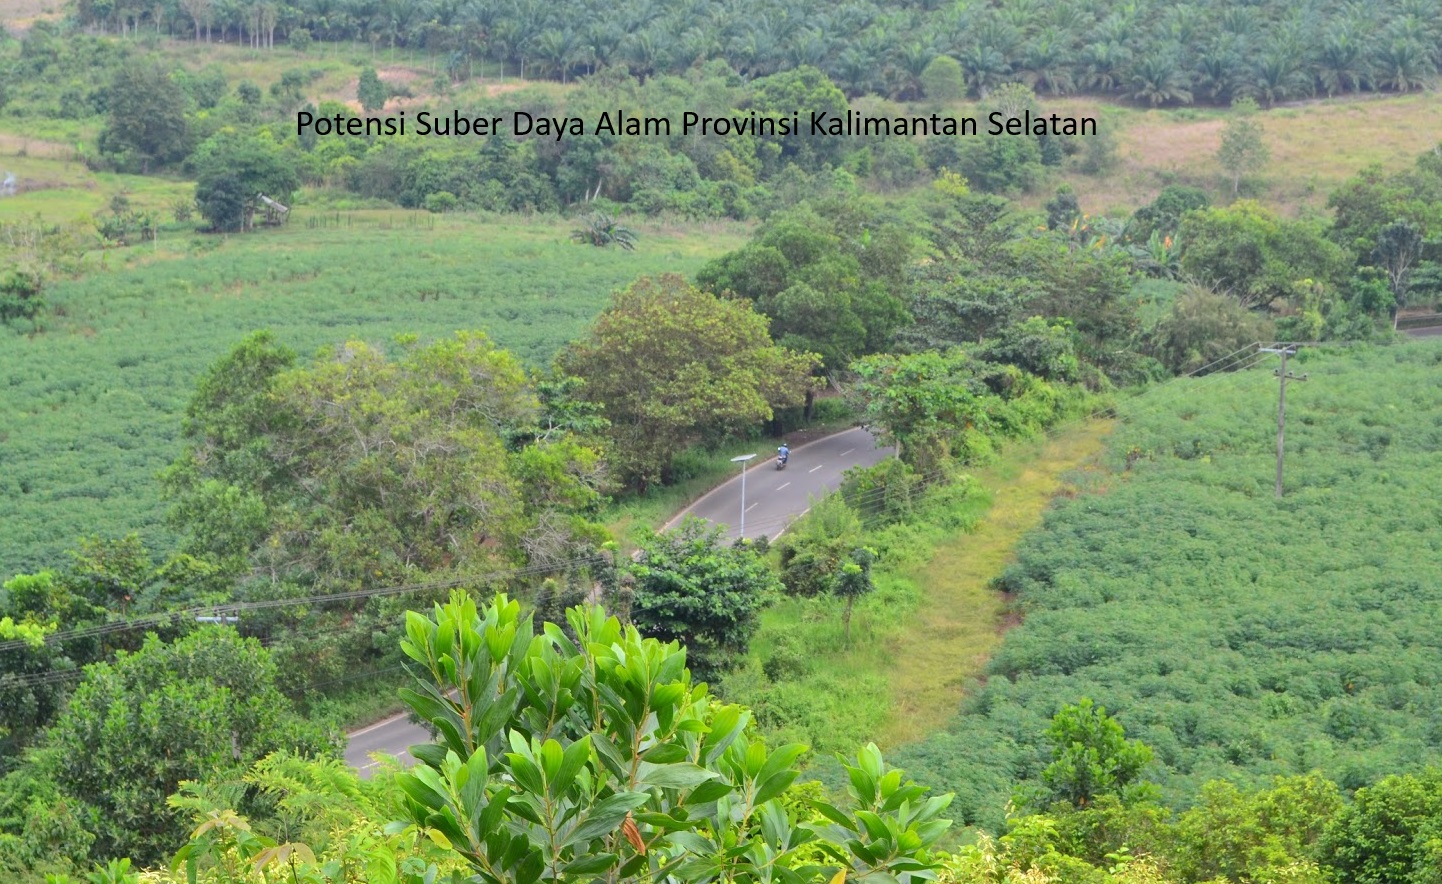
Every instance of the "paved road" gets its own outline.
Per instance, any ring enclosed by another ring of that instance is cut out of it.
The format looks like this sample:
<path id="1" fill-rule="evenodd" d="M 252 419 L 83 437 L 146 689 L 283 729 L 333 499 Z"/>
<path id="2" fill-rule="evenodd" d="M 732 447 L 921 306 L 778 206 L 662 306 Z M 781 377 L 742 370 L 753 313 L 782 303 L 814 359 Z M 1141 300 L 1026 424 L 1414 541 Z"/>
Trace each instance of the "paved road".
<path id="1" fill-rule="evenodd" d="M 843 472 L 850 467 L 874 465 L 894 453 L 891 448 L 879 448 L 870 432 L 860 427 L 793 448 L 786 470 L 775 470 L 775 449 L 768 446 L 758 446 L 756 460 L 746 474 L 745 503 L 745 536 L 753 538 L 763 535 L 773 538 L 781 534 L 789 523 L 809 509 L 811 500 L 838 486 Z M 693 515 L 726 527 L 726 537 L 740 537 L 741 507 L 741 480 L 739 476 L 708 493 L 665 525 L 671 527 L 687 515 Z"/>
<path id="2" fill-rule="evenodd" d="M 402 713 L 352 733 L 348 735 L 348 742 L 345 752 L 345 763 L 358 771 L 362 779 L 368 779 L 379 764 L 370 758 L 371 753 L 378 752 L 397 756 L 406 767 L 414 763 L 414 759 L 408 752 L 408 746 L 432 742 L 432 738 L 427 730 L 410 722 L 407 713 Z"/>
<path id="3" fill-rule="evenodd" d="M 874 464 L 891 455 L 892 449 L 879 449 L 869 431 L 858 428 L 824 438 L 793 449 L 786 469 L 778 472 L 774 467 L 774 448 L 758 446 L 755 464 L 746 475 L 746 537 L 778 536 L 790 522 L 809 508 L 811 499 L 838 486 L 843 471 L 853 466 Z M 369 778 L 379 764 L 369 757 L 376 752 L 398 756 L 406 766 L 415 762 L 407 750 L 409 746 L 431 742 L 429 733 L 400 714 L 350 734 L 344 760 L 364 778 Z M 740 534 L 732 525 L 740 521 L 740 475 L 707 494 L 667 524 L 668 528 L 689 514 L 726 526 L 729 538 Z"/>
<path id="4" fill-rule="evenodd" d="M 1442 336 L 1442 325 L 1437 326 L 1433 326 L 1405 330 L 1407 334 L 1414 337 L 1429 337 Z"/>

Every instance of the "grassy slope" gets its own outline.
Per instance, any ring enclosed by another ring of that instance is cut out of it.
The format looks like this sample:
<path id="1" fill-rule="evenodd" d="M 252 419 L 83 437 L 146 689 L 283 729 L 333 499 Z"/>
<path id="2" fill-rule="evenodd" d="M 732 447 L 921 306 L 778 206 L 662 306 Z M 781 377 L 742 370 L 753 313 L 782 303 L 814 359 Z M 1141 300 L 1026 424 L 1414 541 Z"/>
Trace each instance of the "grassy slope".
<path id="1" fill-rule="evenodd" d="M 914 525 L 890 527 L 867 539 L 883 556 L 874 573 L 877 590 L 856 605 L 849 645 L 844 638 L 839 605 L 833 599 L 786 599 L 762 613 L 762 624 L 745 667 L 726 678 L 727 697 L 754 707 L 761 721 L 782 740 L 799 739 L 823 756 L 832 751 L 850 752 L 868 740 L 889 746 L 923 737 L 942 726 L 955 708 L 966 680 L 976 676 L 1005 624 L 1004 601 L 988 587 L 1009 560 L 1014 543 L 1027 528 L 1037 523 L 1053 496 L 1065 486 L 1064 474 L 1080 466 L 1097 451 L 1109 426 L 1096 422 L 1072 426 L 1050 442 L 1011 446 L 995 465 L 975 473 L 971 483 L 932 494 Z M 782 650 L 802 657 L 802 672 L 792 672 L 773 683 L 763 673 L 762 664 Z"/>
<path id="2" fill-rule="evenodd" d="M 1093 421 L 1071 427 L 1044 443 L 1017 446 L 995 465 L 974 476 L 993 502 L 973 532 L 960 535 L 939 546 L 931 559 L 903 575 L 916 587 L 923 600 L 903 631 L 888 643 L 890 714 L 877 739 L 884 747 L 919 740 L 942 728 L 960 702 L 966 681 L 978 674 L 1009 624 L 1005 599 L 993 590 L 993 582 L 1013 559 L 1014 550 L 1022 535 L 1036 527 L 1053 498 L 1068 491 L 1067 473 L 1086 464 L 1099 452 L 1112 424 L 1105 421 Z"/>
<path id="3" fill-rule="evenodd" d="M 1442 132 L 1442 104 L 1432 92 L 1402 96 L 1340 98 L 1282 106 L 1263 112 L 1260 119 L 1272 159 L 1246 194 L 1291 215 L 1325 208 L 1327 194 L 1366 165 L 1379 162 L 1389 172 L 1411 167 L 1417 156 L 1436 145 Z M 1045 113 L 1102 115 L 1104 127 L 1109 120 L 1118 132 L 1118 167 L 1107 175 L 1092 177 L 1069 171 L 1065 176 L 1086 212 L 1121 215 L 1149 202 L 1169 183 L 1203 187 L 1221 201 L 1230 200 L 1230 181 L 1216 158 L 1227 110 L 1194 108 L 1150 110 L 1114 105 L 1083 98 L 1051 99 L 1038 99 Z M 1039 206 L 1052 196 L 1049 188 L 1023 199 L 1028 205 Z"/>
<path id="4" fill-rule="evenodd" d="M 253 329 L 270 328 L 288 345 L 307 355 L 324 345 L 353 337 L 383 343 L 410 331 L 431 338 L 462 329 L 484 329 L 535 367 L 544 365 L 561 345 L 581 333 L 615 289 L 648 272 L 693 272 L 707 259 L 742 243 L 744 232 L 729 228 L 699 229 L 685 233 L 643 227 L 636 253 L 588 248 L 568 241 L 568 225 L 546 220 L 485 221 L 394 212 L 341 213 L 342 226 L 311 230 L 302 210 L 288 228 L 227 239 L 196 235 L 162 240 L 158 256 L 148 246 L 111 253 L 108 271 L 54 287 L 53 300 L 65 313 L 41 336 L 0 335 L 0 525 L 0 575 L 49 563 L 80 533 L 114 534 L 137 529 L 151 542 L 165 539 L 155 475 L 177 452 L 180 414 L 200 372 Z"/>

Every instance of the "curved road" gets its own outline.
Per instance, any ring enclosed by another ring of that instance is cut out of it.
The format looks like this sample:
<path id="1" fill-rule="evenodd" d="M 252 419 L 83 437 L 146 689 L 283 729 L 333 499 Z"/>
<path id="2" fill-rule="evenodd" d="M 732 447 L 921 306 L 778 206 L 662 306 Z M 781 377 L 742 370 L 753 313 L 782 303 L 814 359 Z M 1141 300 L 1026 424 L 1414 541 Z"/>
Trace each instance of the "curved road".
<path id="1" fill-rule="evenodd" d="M 837 487 L 844 471 L 851 467 L 872 465 L 891 455 L 893 450 L 878 447 L 873 436 L 866 429 L 854 428 L 792 449 L 786 470 L 775 470 L 775 449 L 767 444 L 758 444 L 755 465 L 746 471 L 746 537 L 779 536 L 791 521 L 808 511 L 812 500 Z M 349 734 L 345 762 L 367 779 L 380 764 L 371 758 L 372 752 L 396 756 L 407 766 L 415 762 L 408 750 L 409 746 L 431 742 L 429 731 L 409 721 L 405 712 Z M 709 492 L 663 526 L 668 529 L 690 514 L 726 527 L 726 537 L 737 538 L 741 512 L 741 480 L 739 475 Z"/>
<path id="2" fill-rule="evenodd" d="M 845 470 L 857 466 L 871 466 L 892 455 L 894 449 L 878 447 L 872 434 L 864 428 L 853 428 L 792 449 L 786 470 L 775 470 L 775 448 L 759 444 L 754 465 L 746 471 L 745 506 L 745 537 L 754 538 L 764 535 L 774 538 L 780 535 L 791 522 L 809 509 L 812 500 L 837 487 Z M 705 495 L 666 524 L 668 530 L 686 516 L 692 515 L 725 527 L 727 538 L 738 538 L 741 518 L 741 479 L 739 475 Z"/>

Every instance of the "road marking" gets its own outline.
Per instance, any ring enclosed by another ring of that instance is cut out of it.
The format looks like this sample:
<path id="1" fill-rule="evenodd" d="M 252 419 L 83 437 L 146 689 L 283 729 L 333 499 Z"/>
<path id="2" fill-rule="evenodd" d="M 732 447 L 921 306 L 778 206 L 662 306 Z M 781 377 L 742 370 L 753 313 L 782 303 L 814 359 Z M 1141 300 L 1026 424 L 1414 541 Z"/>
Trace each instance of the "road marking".
<path id="1" fill-rule="evenodd" d="M 790 482 L 787 482 L 777 488 L 778 491 L 783 489 L 791 484 Z"/>
<path id="2" fill-rule="evenodd" d="M 819 465 L 815 467 L 808 471 L 809 473 L 813 473 L 818 470 L 822 468 L 822 467 L 823 466 Z"/>
<path id="3" fill-rule="evenodd" d="M 353 738 L 367 733 L 390 724 L 406 717 L 409 713 L 403 712 L 387 718 L 374 724 L 354 732 L 347 734 L 348 738 Z"/>
<path id="4" fill-rule="evenodd" d="M 745 512 L 749 512 L 750 510 L 755 508 L 758 504 L 759 503 L 753 503 L 753 504 L 746 508 Z"/>
<path id="5" fill-rule="evenodd" d="M 856 450 L 853 448 L 843 452 L 838 456 L 844 457 Z"/>

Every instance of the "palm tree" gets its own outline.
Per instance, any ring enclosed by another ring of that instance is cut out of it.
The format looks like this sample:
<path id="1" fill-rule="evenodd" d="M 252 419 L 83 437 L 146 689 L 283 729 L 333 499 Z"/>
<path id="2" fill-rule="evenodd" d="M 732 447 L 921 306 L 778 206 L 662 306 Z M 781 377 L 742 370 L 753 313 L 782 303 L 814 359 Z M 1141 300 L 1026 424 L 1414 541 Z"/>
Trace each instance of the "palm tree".
<path id="1" fill-rule="evenodd" d="M 1131 54 L 1124 44 L 1115 42 L 1089 44 L 1083 51 L 1081 59 L 1083 80 L 1086 86 L 1104 92 L 1110 92 L 1118 88 L 1122 81 L 1122 72 L 1130 60 Z"/>
<path id="2" fill-rule="evenodd" d="M 1277 102 L 1303 96 L 1310 91 L 1311 81 L 1303 71 L 1299 56 L 1288 52 L 1269 49 L 1254 66 L 1252 81 L 1253 92 L 1264 101 L 1267 107 L 1271 107 Z"/>
<path id="3" fill-rule="evenodd" d="M 1364 44 L 1353 35 L 1351 27 L 1346 24 L 1338 24 L 1324 37 L 1318 57 L 1318 78 L 1329 97 L 1341 92 L 1358 91 L 1365 81 L 1366 66 L 1365 62 L 1366 50 Z"/>
<path id="4" fill-rule="evenodd" d="M 636 234 L 629 229 L 618 224 L 613 216 L 598 212 L 589 216 L 582 227 L 572 231 L 572 239 L 579 243 L 586 243 L 603 248 L 613 244 L 627 251 L 632 251 L 635 247 Z"/>
<path id="5" fill-rule="evenodd" d="M 1158 48 L 1138 58 L 1131 67 L 1128 74 L 1128 82 L 1132 98 L 1139 100 L 1146 99 L 1153 107 L 1175 101 L 1189 103 L 1192 99 L 1192 93 L 1187 87 L 1187 78 L 1178 61 L 1180 47 L 1172 46 Z"/>
<path id="6" fill-rule="evenodd" d="M 1431 76 L 1436 75 L 1436 68 L 1422 46 L 1418 43 L 1404 36 L 1390 39 L 1384 38 L 1372 57 L 1376 85 L 1382 88 L 1391 88 L 1402 93 L 1423 87 Z"/>
<path id="7" fill-rule="evenodd" d="M 1052 95 L 1066 94 L 1076 87 L 1071 71 L 1073 59 L 1065 40 L 1054 28 L 1047 28 L 1024 45 L 1022 49 L 1022 60 L 1019 67 L 1023 81 L 1034 88 L 1044 87 Z"/>

